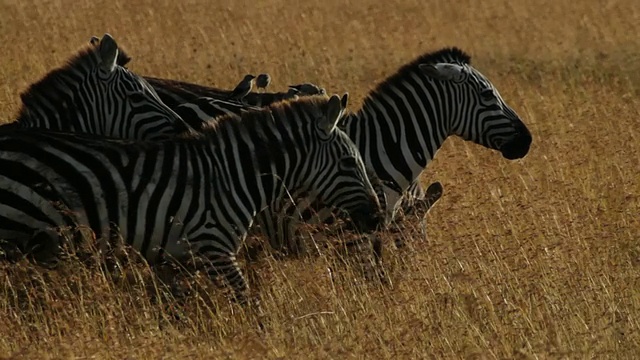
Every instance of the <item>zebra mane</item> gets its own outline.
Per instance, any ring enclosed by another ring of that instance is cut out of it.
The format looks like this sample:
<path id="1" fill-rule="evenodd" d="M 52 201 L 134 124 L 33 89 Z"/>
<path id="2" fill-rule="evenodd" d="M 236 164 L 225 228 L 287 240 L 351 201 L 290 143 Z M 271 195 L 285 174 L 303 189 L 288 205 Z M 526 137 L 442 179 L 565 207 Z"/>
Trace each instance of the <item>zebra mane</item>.
<path id="1" fill-rule="evenodd" d="M 462 64 L 470 64 L 471 59 L 470 55 L 469 55 L 462 50 L 456 47 L 451 47 L 449 48 L 444 48 L 433 52 L 429 52 L 422 55 L 418 57 L 413 61 L 403 66 L 398 72 L 416 67 L 417 65 L 425 63 L 435 63 L 444 62 Z"/>
<path id="2" fill-rule="evenodd" d="M 25 114 L 28 105 L 37 102 L 42 99 L 46 99 L 49 102 L 63 101 L 59 87 L 74 81 L 77 76 L 70 74 L 80 68 L 90 69 L 98 66 L 101 60 L 97 47 L 86 45 L 78 51 L 75 55 L 68 59 L 64 65 L 51 71 L 40 80 L 32 84 L 23 92 L 19 95 L 23 103 L 20 112 L 19 119 Z"/>
<path id="3" fill-rule="evenodd" d="M 405 80 L 411 74 L 416 72 L 419 64 L 432 63 L 438 63 L 443 62 L 461 64 L 471 64 L 471 56 L 455 46 L 449 48 L 444 48 L 436 51 L 423 54 L 412 61 L 404 65 L 395 73 L 379 84 L 377 86 L 370 94 L 368 98 L 372 95 L 380 92 L 390 86 L 394 86 L 399 84 Z"/>

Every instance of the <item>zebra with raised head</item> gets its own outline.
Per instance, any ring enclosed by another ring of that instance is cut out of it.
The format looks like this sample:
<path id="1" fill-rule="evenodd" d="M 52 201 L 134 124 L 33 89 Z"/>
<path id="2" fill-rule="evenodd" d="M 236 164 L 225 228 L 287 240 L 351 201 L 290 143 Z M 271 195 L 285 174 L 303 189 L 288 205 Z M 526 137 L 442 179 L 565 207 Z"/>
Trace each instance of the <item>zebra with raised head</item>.
<path id="1" fill-rule="evenodd" d="M 92 41 L 92 45 L 81 50 L 62 67 L 52 71 L 39 81 L 33 84 L 21 95 L 22 107 L 16 121 L 5 125 L 0 126 L 0 129 L 30 128 L 34 127 L 81 133 L 88 133 L 110 137 L 134 139 L 160 139 L 174 136 L 190 130 L 189 126 L 172 110 L 160 100 L 153 88 L 142 78 L 134 74 L 116 63 L 127 57 L 120 55 L 117 43 L 108 33 L 99 41 Z"/>
<path id="2" fill-rule="evenodd" d="M 506 104 L 493 84 L 470 64 L 470 56 L 458 48 L 447 48 L 426 54 L 405 65 L 375 88 L 366 98 L 360 110 L 345 115 L 339 125 L 356 144 L 365 162 L 382 181 L 386 198 L 386 223 L 392 221 L 394 214 L 402 205 L 402 200 L 409 190 L 414 194 L 424 193 L 418 178 L 447 138 L 455 135 L 501 153 L 504 158 L 511 160 L 522 158 L 528 153 L 532 140 L 530 132 L 513 109 Z M 278 241 L 294 248 L 302 248 L 291 231 L 295 226 L 280 226 L 290 231 L 281 231 Z M 283 215 L 265 214 L 266 221 L 275 221 Z M 314 212 L 302 211 L 306 215 Z M 328 211 L 319 211 L 324 215 Z"/>
<path id="3" fill-rule="evenodd" d="M 455 135 L 501 153 L 504 158 L 512 160 L 522 158 L 528 153 L 532 140 L 530 132 L 513 109 L 506 104 L 493 84 L 482 74 L 470 65 L 470 56 L 458 48 L 446 48 L 420 57 L 403 67 L 379 85 L 368 95 L 359 111 L 346 115 L 340 125 L 359 148 L 364 160 L 387 185 L 388 212 L 392 213 L 398 205 L 404 191 L 415 185 L 419 175 L 431 161 L 448 136 Z"/>
<path id="4" fill-rule="evenodd" d="M 83 236 L 66 229 L 89 228 L 104 245 L 120 238 L 136 249 L 152 264 L 168 259 L 189 263 L 194 259 L 203 259 L 209 276 L 221 275 L 233 288 L 237 299 L 244 302 L 248 286 L 234 258 L 256 214 L 289 194 L 305 193 L 343 210 L 349 214 L 362 232 L 373 232 L 380 223 L 381 208 L 367 175 L 358 150 L 353 143 L 336 125 L 343 111 L 340 98 L 335 95 L 330 98 L 319 96 L 293 102 L 282 102 L 261 110 L 243 112 L 241 117 L 227 116 L 200 131 L 171 140 L 157 141 L 128 141 L 100 138 L 94 136 L 28 129 L 0 133 L 0 238 L 28 253 L 33 242 L 56 244 L 68 235 Z"/>

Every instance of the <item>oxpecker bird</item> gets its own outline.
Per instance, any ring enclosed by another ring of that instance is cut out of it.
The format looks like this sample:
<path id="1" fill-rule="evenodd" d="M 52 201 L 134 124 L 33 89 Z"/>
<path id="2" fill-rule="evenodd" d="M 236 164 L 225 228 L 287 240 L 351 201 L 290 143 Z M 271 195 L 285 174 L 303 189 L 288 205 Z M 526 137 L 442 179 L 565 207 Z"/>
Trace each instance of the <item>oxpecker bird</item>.
<path id="1" fill-rule="evenodd" d="M 266 89 L 269 85 L 271 81 L 271 78 L 269 74 L 263 73 L 265 74 L 259 74 L 255 81 L 258 89 Z"/>
<path id="2" fill-rule="evenodd" d="M 256 77 L 254 75 L 248 74 L 243 79 L 234 89 L 227 99 L 231 100 L 235 100 L 241 102 L 246 95 L 250 93 L 252 89 L 253 81 Z"/>
<path id="3" fill-rule="evenodd" d="M 300 92 L 298 90 L 294 88 L 290 88 L 285 95 L 283 99 L 287 100 L 291 99 L 296 100 L 298 99 L 298 95 L 296 95 Z"/>
<path id="4" fill-rule="evenodd" d="M 326 93 L 325 89 L 321 88 L 314 84 L 308 83 L 304 83 L 302 84 L 294 85 L 290 85 L 289 88 L 293 88 L 297 90 L 298 90 L 299 94 L 302 95 L 313 95 L 324 94 Z"/>

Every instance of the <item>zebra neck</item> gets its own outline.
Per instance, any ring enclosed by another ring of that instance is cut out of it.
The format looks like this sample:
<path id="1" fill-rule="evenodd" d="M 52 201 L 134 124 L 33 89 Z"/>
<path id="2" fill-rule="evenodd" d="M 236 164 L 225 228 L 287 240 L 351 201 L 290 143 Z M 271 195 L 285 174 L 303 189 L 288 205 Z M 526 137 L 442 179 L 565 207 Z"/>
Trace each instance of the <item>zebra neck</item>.
<path id="1" fill-rule="evenodd" d="M 266 136 L 260 135 L 269 132 L 275 134 L 278 130 L 274 128 L 260 129 L 260 125 L 265 126 L 266 122 L 256 126 L 247 126 L 248 130 L 245 135 L 235 131 L 224 134 L 220 134 L 219 139 L 224 139 L 225 144 L 220 143 L 216 145 L 217 149 L 216 154 L 219 172 L 215 177 L 225 177 L 228 187 L 234 194 L 241 194 L 258 212 L 267 207 L 274 207 L 281 199 L 293 197 L 295 191 L 300 191 L 302 182 L 297 170 L 299 154 L 290 155 L 291 151 L 297 151 L 281 139 L 286 136 L 282 132 L 277 136 Z M 225 148 L 234 148 L 232 158 L 229 153 L 225 153 Z M 246 141 L 238 142 L 234 139 L 244 138 Z M 229 142 L 235 142 L 234 146 Z M 222 129 L 226 132 L 229 129 Z"/>
<path id="2" fill-rule="evenodd" d="M 259 203 L 260 207 L 259 211 L 267 207 L 277 209 L 285 204 L 281 200 L 295 199 L 307 190 L 302 188 L 299 177 L 294 174 L 298 172 L 290 166 L 291 159 L 286 152 L 277 157 L 273 157 L 269 162 L 262 158 L 258 162 L 258 167 L 260 170 L 258 174 L 259 185 L 255 190 L 260 192 Z"/>
<path id="3" fill-rule="evenodd" d="M 408 75 L 413 80 L 409 82 L 405 81 L 394 84 L 384 84 L 370 94 L 359 111 L 346 116 L 342 127 L 360 150 L 366 165 L 372 168 L 381 180 L 388 183 L 397 192 L 405 191 L 431 161 L 450 133 L 452 114 L 451 106 L 442 103 L 446 97 L 442 95 L 436 96 L 434 91 L 443 91 L 448 89 L 436 89 L 433 84 L 414 75 Z"/>

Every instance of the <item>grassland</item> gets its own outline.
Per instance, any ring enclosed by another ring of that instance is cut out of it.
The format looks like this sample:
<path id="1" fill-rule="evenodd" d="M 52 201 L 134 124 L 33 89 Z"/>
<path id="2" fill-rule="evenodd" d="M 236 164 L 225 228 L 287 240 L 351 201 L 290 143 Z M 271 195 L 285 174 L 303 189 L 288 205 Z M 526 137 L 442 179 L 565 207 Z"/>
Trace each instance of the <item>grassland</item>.
<path id="1" fill-rule="evenodd" d="M 61 63 L 92 36 L 109 32 L 134 58 L 130 68 L 139 73 L 231 88 L 246 73 L 270 72 L 275 90 L 302 81 L 317 82 L 336 94 L 349 90 L 352 110 L 358 107 L 369 89 L 422 52 L 456 44 L 473 55 L 473 64 L 490 78 L 529 127 L 535 139 L 528 157 L 511 163 L 492 151 L 455 139 L 448 140 L 424 175 L 424 182 L 442 181 L 446 194 L 428 215 L 427 235 L 423 235 L 419 221 L 413 221 L 403 235 L 410 239 L 409 250 L 392 251 L 389 236 L 384 263 L 392 284 L 380 286 L 363 280 L 353 267 L 340 265 L 336 255 L 279 261 L 265 256 L 251 266 L 252 284 L 258 284 L 263 299 L 265 332 L 256 330 L 256 316 L 228 303 L 213 289 L 199 291 L 179 311 L 185 314 L 180 321 L 170 318 L 172 304 L 153 298 L 153 279 L 144 267 L 133 267 L 127 281 L 107 281 L 102 272 L 71 262 L 52 272 L 24 264 L 0 266 L 0 357 L 13 359 L 78 358 L 502 358 L 633 358 L 640 353 L 640 42 L 640 10 L 635 1 L 498 0 L 445 2 L 408 0 L 343 2 L 237 1 L 120 0 L 85 2 L 62 0 L 26 1 L 2 0 L 0 6 L 0 121 L 11 121 L 19 108 L 19 92 Z M 332 283 L 326 268 L 339 273 Z"/>

